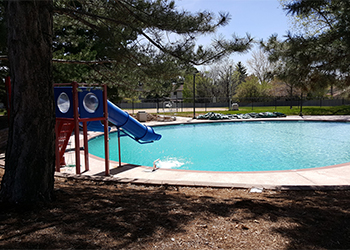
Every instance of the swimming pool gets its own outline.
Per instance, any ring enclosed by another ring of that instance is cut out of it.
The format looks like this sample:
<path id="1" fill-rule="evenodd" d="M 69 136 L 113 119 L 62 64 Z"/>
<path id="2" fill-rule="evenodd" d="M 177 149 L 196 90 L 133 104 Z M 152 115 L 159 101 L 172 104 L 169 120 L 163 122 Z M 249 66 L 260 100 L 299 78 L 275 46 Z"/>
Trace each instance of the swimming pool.
<path id="1" fill-rule="evenodd" d="M 156 165 L 161 168 L 168 168 L 188 170 L 215 171 L 267 171 L 301 169 L 326 166 L 350 162 L 350 124 L 343 122 L 269 121 L 254 121 L 252 122 L 233 122 L 177 125 L 154 127 L 155 131 L 163 136 L 161 140 L 150 144 L 139 144 L 127 137 L 121 137 L 121 148 L 122 162 L 147 166 L 152 166 L 155 159 L 161 159 Z M 103 137 L 97 137 L 89 141 L 89 153 L 104 158 Z M 118 161 L 117 133 L 110 133 L 110 160 Z"/>

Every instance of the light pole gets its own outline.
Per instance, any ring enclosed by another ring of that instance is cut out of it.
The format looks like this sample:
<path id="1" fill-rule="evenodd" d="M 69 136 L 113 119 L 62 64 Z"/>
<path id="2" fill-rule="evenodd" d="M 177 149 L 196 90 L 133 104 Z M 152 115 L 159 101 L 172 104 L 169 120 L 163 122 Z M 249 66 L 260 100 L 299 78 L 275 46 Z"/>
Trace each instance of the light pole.
<path id="1" fill-rule="evenodd" d="M 230 99 L 229 97 L 230 103 L 230 110 L 232 108 L 231 104 L 232 106 L 232 94 L 233 96 L 232 89 L 232 65 L 228 66 L 230 67 L 230 79 L 229 77 L 230 81 Z"/>
<path id="2" fill-rule="evenodd" d="M 195 77 L 198 71 L 196 70 L 193 74 L 193 119 L 197 118 L 196 117 L 195 114 Z"/>
<path id="3" fill-rule="evenodd" d="M 231 85 L 232 69 L 232 65 L 230 65 L 229 68 L 229 75 L 227 85 L 227 92 L 228 106 L 228 110 L 231 110 L 231 87 L 232 89 Z"/>

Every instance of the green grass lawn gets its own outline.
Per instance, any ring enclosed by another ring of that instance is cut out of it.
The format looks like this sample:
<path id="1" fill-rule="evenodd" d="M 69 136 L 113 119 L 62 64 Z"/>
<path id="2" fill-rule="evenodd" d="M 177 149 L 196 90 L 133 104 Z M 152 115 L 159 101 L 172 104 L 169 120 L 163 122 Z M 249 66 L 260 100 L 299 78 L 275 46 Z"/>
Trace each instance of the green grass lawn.
<path id="1" fill-rule="evenodd" d="M 267 112 L 280 112 L 286 115 L 299 115 L 300 111 L 300 107 L 295 106 L 292 109 L 288 106 L 282 106 L 276 107 L 272 106 L 268 107 L 254 107 L 253 109 L 250 107 L 240 107 L 238 111 L 211 111 L 214 112 L 224 114 L 242 114 L 256 112 L 254 113 Z M 350 106 L 346 105 L 341 106 L 326 106 L 322 107 L 318 106 L 309 106 L 303 107 L 302 111 L 303 115 L 350 115 Z M 193 116 L 193 112 L 177 112 L 176 115 L 180 116 L 191 117 Z M 207 113 L 202 111 L 198 112 L 196 110 L 196 116 Z"/>

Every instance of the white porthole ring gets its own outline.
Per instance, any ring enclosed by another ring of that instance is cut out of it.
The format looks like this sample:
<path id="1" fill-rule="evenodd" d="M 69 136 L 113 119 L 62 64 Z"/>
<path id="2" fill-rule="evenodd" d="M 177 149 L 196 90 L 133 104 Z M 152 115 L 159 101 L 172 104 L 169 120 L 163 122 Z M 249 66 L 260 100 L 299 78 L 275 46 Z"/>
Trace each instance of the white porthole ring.
<path id="1" fill-rule="evenodd" d="M 97 109 L 99 105 L 99 100 L 97 96 L 93 93 L 89 92 L 91 93 L 86 94 L 83 100 L 83 104 L 84 108 L 88 113 L 93 114 Z"/>
<path id="2" fill-rule="evenodd" d="M 60 112 L 64 114 L 66 114 L 69 110 L 71 103 L 70 105 L 70 100 L 68 95 L 66 94 L 68 93 L 63 92 L 58 96 L 57 101 L 57 106 Z"/>

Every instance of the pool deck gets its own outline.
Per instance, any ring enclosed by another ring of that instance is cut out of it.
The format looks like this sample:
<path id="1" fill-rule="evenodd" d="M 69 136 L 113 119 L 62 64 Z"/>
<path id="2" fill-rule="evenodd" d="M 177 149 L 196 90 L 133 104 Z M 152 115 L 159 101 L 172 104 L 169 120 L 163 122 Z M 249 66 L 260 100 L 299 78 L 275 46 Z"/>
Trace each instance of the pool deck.
<path id="1" fill-rule="evenodd" d="M 279 171 L 245 172 L 219 172 L 197 171 L 166 169 L 158 169 L 153 172 L 151 167 L 139 166 L 123 163 L 120 168 L 118 162 L 110 161 L 110 176 L 105 176 L 105 164 L 103 159 L 90 155 L 89 160 L 90 170 L 84 172 L 84 154 L 81 150 L 81 168 L 82 174 L 78 175 L 75 174 L 75 167 L 65 167 L 61 168 L 61 172 L 56 172 L 56 177 L 66 177 L 91 180 L 101 180 L 111 182 L 140 184 L 151 185 L 161 185 L 188 186 L 234 188 L 252 188 L 286 190 L 339 190 L 350 189 L 350 162 L 344 164 L 310 169 Z M 335 121 L 350 122 L 350 116 L 289 116 L 285 118 L 278 118 L 239 120 L 225 120 L 224 122 L 230 122 L 277 121 L 275 120 L 288 121 Z M 152 126 L 156 126 L 178 124 L 189 124 L 207 122 L 207 121 L 177 117 L 176 121 L 170 122 L 147 122 L 146 125 Z M 74 159 L 73 152 L 68 152 L 65 157 L 67 161 Z M 98 134 L 96 133 L 89 133 L 90 138 Z M 222 120 L 219 121 L 209 121 L 210 122 L 223 122 Z"/>

